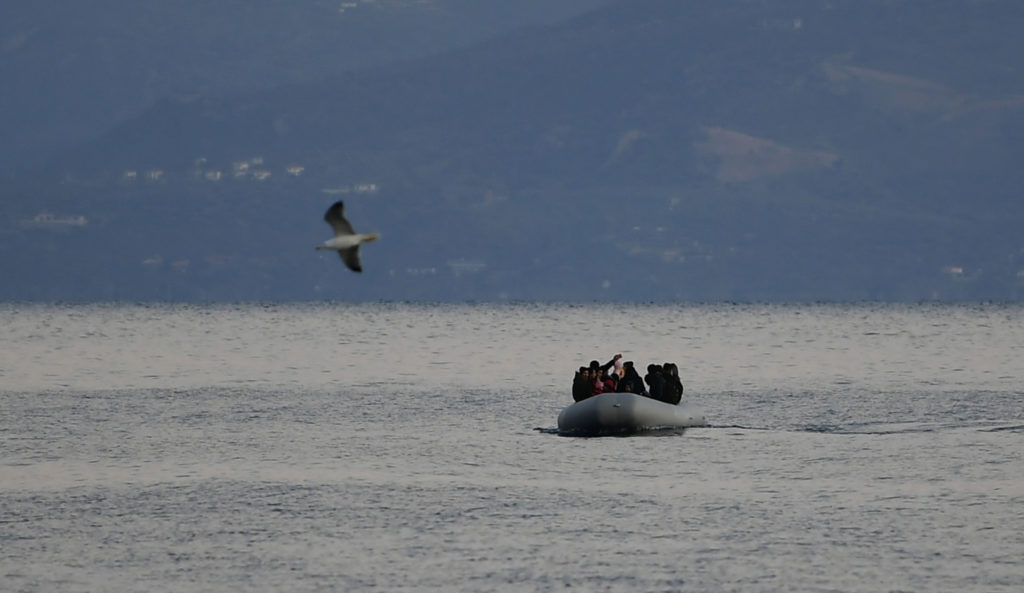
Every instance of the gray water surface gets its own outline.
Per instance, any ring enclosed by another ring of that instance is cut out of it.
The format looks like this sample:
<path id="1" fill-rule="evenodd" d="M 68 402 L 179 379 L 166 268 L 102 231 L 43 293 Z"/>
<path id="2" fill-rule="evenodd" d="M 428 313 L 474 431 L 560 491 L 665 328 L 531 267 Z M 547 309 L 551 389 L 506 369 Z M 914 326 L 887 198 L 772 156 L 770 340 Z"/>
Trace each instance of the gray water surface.
<path id="1" fill-rule="evenodd" d="M 0 305 L 0 585 L 3 591 L 906 591 L 1015 592 L 1024 589 L 1024 371 L 1024 307 L 915 305 L 702 306 L 436 305 L 5 305 Z M 677 361 L 689 401 L 702 407 L 713 426 L 652 436 L 581 439 L 553 435 L 557 414 L 568 403 L 573 368 L 618 352 L 638 363 Z"/>

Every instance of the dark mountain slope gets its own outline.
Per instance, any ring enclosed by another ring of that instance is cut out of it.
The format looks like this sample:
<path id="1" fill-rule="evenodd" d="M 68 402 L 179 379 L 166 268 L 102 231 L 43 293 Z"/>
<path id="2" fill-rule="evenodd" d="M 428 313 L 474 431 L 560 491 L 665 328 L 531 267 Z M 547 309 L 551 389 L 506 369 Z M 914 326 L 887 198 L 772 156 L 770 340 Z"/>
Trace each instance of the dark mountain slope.
<path id="1" fill-rule="evenodd" d="M 141 113 L 160 98 L 175 94 L 223 95 L 312 80 L 465 46 L 513 30 L 559 20 L 597 5 L 603 0 L 516 0 L 431 0 L 412 2 L 405 0 L 340 1 L 328 0 L 221 0 L 214 3 L 192 0 L 95 0 L 88 2 L 29 1 L 0 4 L 0 77 L 5 91 L 0 94 L 0 135 L 6 142 L 0 148 L 0 174 L 34 163 L 73 141 L 79 142 Z"/>
<path id="2" fill-rule="evenodd" d="M 839 299 L 1014 298 L 1020 289 L 1022 261 L 1019 157 L 1024 117 L 1024 77 L 1019 68 L 1021 15 L 1011 2 L 950 1 L 927 11 L 918 3 L 876 1 L 687 3 L 664 0 L 621 1 L 557 26 L 526 31 L 465 50 L 332 79 L 239 96 L 168 100 L 94 144 L 58 160 L 54 169 L 83 184 L 134 191 L 117 181 L 125 170 L 162 169 L 167 179 L 145 191 L 163 194 L 185 213 L 211 200 L 240 207 L 253 228 L 272 228 L 278 249 L 307 242 L 334 188 L 365 182 L 375 185 L 363 208 L 399 239 L 374 246 L 390 273 L 359 296 L 394 298 Z M 202 176 L 254 156 L 275 175 L 264 183 L 221 181 L 214 191 Z M 286 267 L 298 277 L 279 293 L 283 299 L 307 296 L 316 262 L 298 254 Z M 283 228 L 281 220 L 313 212 L 312 225 Z M 281 172 L 288 162 L 305 166 L 303 176 L 291 179 Z"/>

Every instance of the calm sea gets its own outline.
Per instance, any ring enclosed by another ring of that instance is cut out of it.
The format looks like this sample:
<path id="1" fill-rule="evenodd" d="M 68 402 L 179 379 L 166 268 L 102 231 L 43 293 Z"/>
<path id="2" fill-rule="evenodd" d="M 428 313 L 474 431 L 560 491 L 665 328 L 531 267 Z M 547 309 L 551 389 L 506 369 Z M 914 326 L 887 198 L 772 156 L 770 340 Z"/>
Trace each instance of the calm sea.
<path id="1" fill-rule="evenodd" d="M 13 592 L 302 591 L 669 591 L 1014 592 L 1024 587 L 1024 305 L 508 305 L 318 304 L 284 305 L 0 305 L 0 590 Z M 686 386 L 685 400 L 702 407 L 713 426 L 653 436 L 574 439 L 555 434 L 556 414 L 568 404 L 574 367 L 618 353 L 638 363 L 676 361 Z"/>

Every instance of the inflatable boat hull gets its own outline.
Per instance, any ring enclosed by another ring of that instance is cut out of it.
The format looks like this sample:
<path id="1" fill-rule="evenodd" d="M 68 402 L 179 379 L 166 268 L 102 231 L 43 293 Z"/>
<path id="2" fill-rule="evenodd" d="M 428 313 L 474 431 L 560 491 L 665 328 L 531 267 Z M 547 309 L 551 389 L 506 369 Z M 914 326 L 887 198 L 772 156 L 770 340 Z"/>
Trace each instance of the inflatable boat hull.
<path id="1" fill-rule="evenodd" d="M 589 436 L 607 434 L 618 434 L 661 429 L 695 427 L 708 425 L 702 410 L 687 404 L 673 405 L 649 398 L 629 393 L 605 393 L 575 403 L 562 410 L 558 417 L 558 429 L 561 434 Z"/>

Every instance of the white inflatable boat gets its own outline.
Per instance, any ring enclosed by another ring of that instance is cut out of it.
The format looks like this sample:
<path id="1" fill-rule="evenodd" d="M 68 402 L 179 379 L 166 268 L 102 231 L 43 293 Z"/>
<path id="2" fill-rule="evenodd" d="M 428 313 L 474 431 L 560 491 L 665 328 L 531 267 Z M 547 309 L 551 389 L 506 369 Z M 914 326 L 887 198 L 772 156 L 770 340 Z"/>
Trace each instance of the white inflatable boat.
<path id="1" fill-rule="evenodd" d="M 683 403 L 674 405 L 631 393 L 605 393 L 576 402 L 562 410 L 558 417 L 558 429 L 560 434 L 583 436 L 591 436 L 611 434 L 625 434 L 648 430 L 695 427 L 708 425 L 703 412 L 694 406 Z"/>

